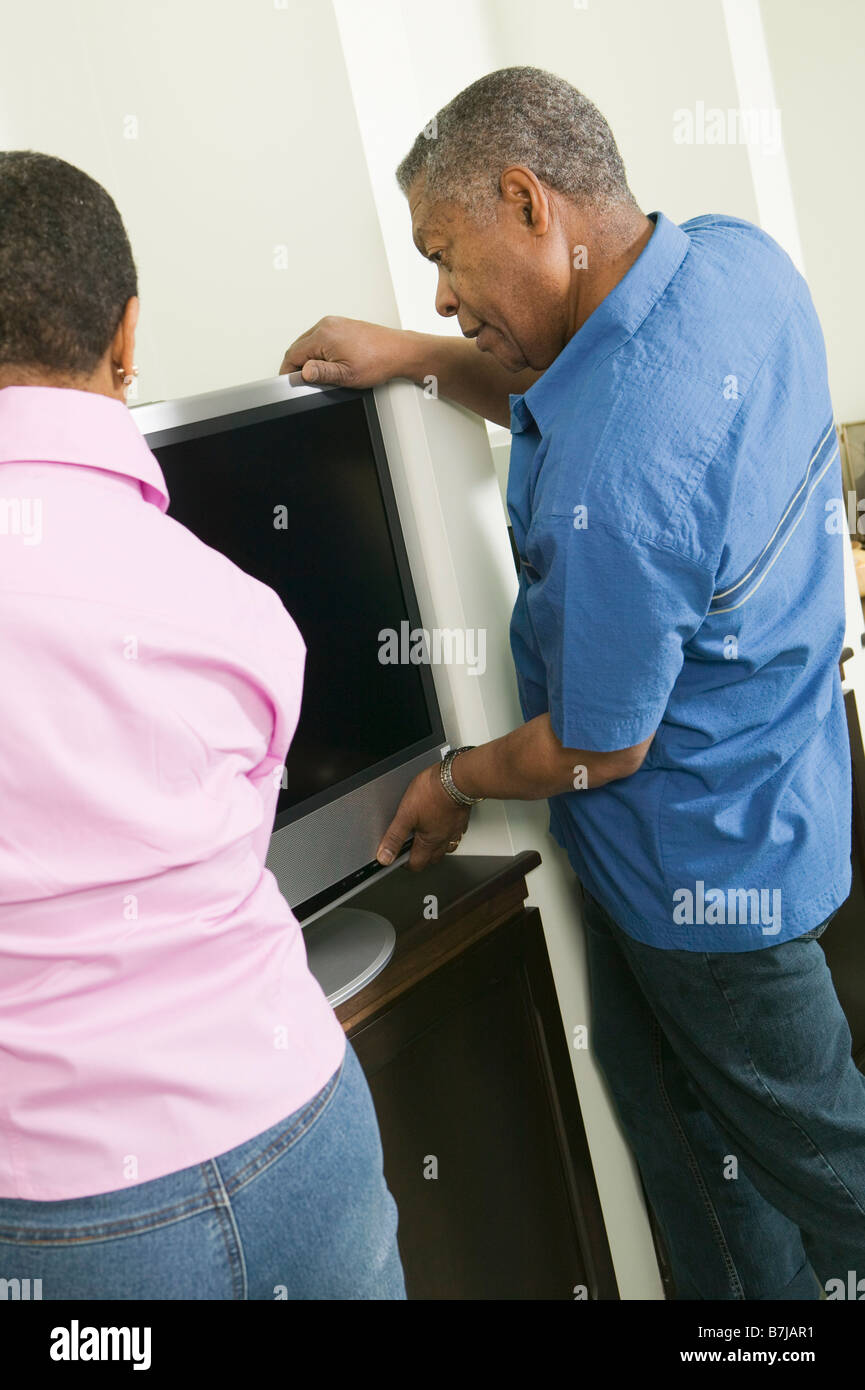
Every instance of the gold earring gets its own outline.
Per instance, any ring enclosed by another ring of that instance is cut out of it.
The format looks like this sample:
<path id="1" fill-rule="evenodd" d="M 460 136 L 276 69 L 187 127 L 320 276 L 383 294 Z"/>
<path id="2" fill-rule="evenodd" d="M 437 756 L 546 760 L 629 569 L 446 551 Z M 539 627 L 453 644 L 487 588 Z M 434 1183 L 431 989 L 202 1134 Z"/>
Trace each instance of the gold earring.
<path id="1" fill-rule="evenodd" d="M 130 386 L 134 378 L 138 376 L 139 372 L 139 368 L 134 365 L 131 374 L 124 374 L 124 369 L 122 366 L 118 366 L 114 369 L 118 374 L 123 376 L 122 386 L 126 387 Z"/>

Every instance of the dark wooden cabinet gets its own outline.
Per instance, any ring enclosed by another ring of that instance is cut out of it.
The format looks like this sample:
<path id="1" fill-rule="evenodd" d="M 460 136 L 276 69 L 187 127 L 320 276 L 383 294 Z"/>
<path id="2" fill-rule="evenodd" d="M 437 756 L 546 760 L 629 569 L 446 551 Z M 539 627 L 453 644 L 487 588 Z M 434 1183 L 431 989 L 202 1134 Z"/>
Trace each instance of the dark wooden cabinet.
<path id="1" fill-rule="evenodd" d="M 534 851 L 511 858 L 458 856 L 418 875 L 401 868 L 360 894 L 356 905 L 387 915 L 398 933 L 395 954 L 385 972 L 337 1010 L 368 1078 L 380 1123 L 387 1179 L 400 1211 L 399 1240 L 410 1299 L 573 1299 L 582 1287 L 593 1300 L 619 1297 L 539 913 L 525 905 L 525 875 L 541 861 Z M 422 915 L 434 893 L 439 911 L 436 920 Z"/>

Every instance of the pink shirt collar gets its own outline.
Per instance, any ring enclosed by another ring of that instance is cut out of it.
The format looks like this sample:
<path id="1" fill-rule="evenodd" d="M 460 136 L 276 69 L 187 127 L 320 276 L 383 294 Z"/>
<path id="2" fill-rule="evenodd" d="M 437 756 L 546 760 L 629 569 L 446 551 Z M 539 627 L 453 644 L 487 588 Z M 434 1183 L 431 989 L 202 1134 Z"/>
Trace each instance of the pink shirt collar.
<path id="1" fill-rule="evenodd" d="M 34 386 L 10 386 L 0 390 L 0 462 L 41 462 L 70 463 L 99 469 L 137 480 L 146 500 L 166 513 L 169 503 L 167 487 L 158 462 L 147 446 L 124 402 L 96 393 L 65 388 Z"/>

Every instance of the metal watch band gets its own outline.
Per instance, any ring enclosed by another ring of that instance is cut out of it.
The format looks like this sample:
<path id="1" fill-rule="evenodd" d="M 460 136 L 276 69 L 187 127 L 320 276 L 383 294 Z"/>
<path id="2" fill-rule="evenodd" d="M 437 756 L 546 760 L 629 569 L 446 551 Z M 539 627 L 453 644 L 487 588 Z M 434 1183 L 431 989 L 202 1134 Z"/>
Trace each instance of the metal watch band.
<path id="1" fill-rule="evenodd" d="M 462 806 L 470 806 L 484 800 L 484 797 L 471 797 L 459 790 L 454 783 L 451 772 L 452 763 L 458 754 L 471 750 L 475 745 L 467 745 L 449 751 L 440 763 L 440 776 L 443 787 L 455 802 Z"/>

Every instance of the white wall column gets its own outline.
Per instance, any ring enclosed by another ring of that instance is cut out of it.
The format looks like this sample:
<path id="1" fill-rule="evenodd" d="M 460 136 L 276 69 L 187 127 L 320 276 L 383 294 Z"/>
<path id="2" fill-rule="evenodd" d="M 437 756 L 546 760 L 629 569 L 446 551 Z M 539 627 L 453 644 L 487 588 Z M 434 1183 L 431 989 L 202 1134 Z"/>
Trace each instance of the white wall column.
<path id="1" fill-rule="evenodd" d="M 501 498 L 485 426 L 477 417 L 403 382 L 388 391 L 384 433 L 400 444 L 406 474 L 394 480 L 427 624 L 486 629 L 487 672 L 474 678 L 454 666 L 435 669 L 450 738 L 476 744 L 506 732 L 522 720 L 507 635 L 517 585 Z M 457 330 L 433 313 L 434 273 L 421 262 L 411 240 L 407 205 L 395 182 L 394 169 L 416 135 L 441 105 L 479 75 L 500 65 L 485 3 L 451 0 L 437 6 L 428 42 L 434 46 L 457 33 L 447 63 L 418 65 L 420 7 L 400 0 L 334 0 L 334 8 L 402 326 L 443 333 Z M 566 858 L 547 832 L 547 803 L 486 803 L 473 813 L 472 828 L 463 843 L 466 853 L 507 853 L 536 847 L 544 862 L 529 878 L 529 900 L 540 909 L 620 1291 L 624 1299 L 657 1299 L 663 1296 L 646 1213 L 633 1159 L 622 1137 L 602 1079 L 587 1048 L 570 1047 L 575 1028 L 590 1021 L 583 937 L 574 877 Z"/>

